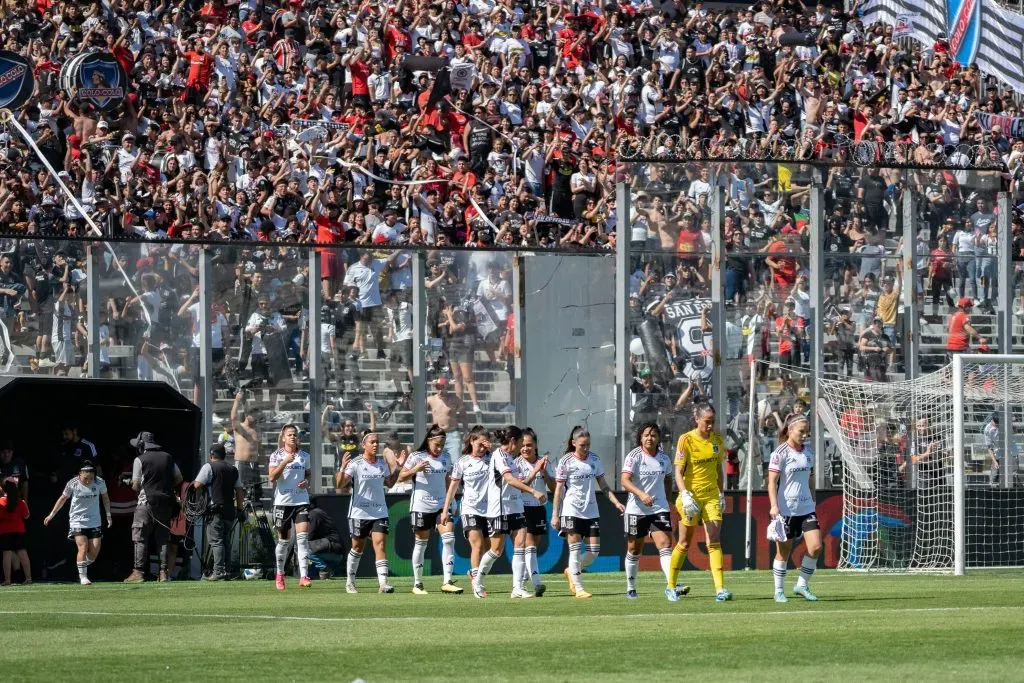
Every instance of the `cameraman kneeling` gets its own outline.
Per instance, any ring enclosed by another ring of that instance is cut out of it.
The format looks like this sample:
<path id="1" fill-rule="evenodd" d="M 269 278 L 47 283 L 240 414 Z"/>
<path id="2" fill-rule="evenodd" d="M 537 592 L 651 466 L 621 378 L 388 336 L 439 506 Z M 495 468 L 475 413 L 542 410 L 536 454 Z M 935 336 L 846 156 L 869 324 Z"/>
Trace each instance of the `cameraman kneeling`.
<path id="1" fill-rule="evenodd" d="M 213 569 L 203 580 L 215 581 L 228 579 L 227 567 L 229 563 L 231 545 L 229 536 L 234 520 L 240 517 L 243 512 L 244 490 L 241 483 L 238 470 L 224 461 L 226 448 L 221 444 L 216 444 L 211 448 L 208 463 L 204 464 L 192 484 L 195 489 L 207 489 L 210 496 L 210 507 L 205 519 L 208 540 L 213 556 Z M 234 506 L 229 505 L 233 499 Z"/>

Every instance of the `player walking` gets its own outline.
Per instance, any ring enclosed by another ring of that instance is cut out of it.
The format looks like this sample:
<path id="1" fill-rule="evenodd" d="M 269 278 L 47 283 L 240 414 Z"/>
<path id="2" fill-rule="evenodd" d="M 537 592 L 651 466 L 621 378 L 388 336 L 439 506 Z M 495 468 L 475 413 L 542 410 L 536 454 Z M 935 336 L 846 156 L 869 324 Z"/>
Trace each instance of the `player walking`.
<path id="1" fill-rule="evenodd" d="M 394 588 L 388 584 L 389 569 L 385 545 L 389 529 L 389 521 L 385 490 L 393 486 L 406 459 L 404 455 L 392 460 L 385 455 L 379 455 L 379 439 L 376 433 L 367 430 L 361 438 L 362 457 L 353 459 L 347 451 L 341 464 L 338 480 L 340 489 L 352 484 L 348 518 L 352 546 L 347 559 L 347 572 L 346 593 L 357 593 L 355 580 L 367 536 L 371 538 L 375 555 L 375 563 L 380 593 L 394 593 Z"/>
<path id="2" fill-rule="evenodd" d="M 453 467 L 442 513 L 440 519 L 442 526 L 452 523 L 449 511 L 453 509 L 454 498 L 460 485 L 464 488 L 461 509 L 463 533 L 470 546 L 470 570 L 469 574 L 472 584 L 476 583 L 480 562 L 486 547 L 488 482 L 490 475 L 490 459 L 491 447 L 490 436 L 486 429 L 477 425 L 470 432 L 462 449 L 463 454 Z M 487 597 L 484 592 L 477 597 Z"/>
<path id="3" fill-rule="evenodd" d="M 596 500 L 595 483 L 622 515 L 626 510 L 608 486 L 600 458 L 589 450 L 590 434 L 583 426 L 575 426 L 571 430 L 565 452 L 556 469 L 556 486 L 551 525 L 567 538 L 569 545 L 569 565 L 564 572 L 568 582 L 570 593 L 578 598 L 591 598 L 592 594 L 583 589 L 581 574 L 600 554 L 599 511 Z M 581 558 L 584 537 L 586 540 L 586 551 Z"/>
<path id="4" fill-rule="evenodd" d="M 278 541 L 276 547 L 276 586 L 278 590 L 285 590 L 284 574 L 292 528 L 294 527 L 297 557 L 300 574 L 299 586 L 307 588 L 312 586 L 308 574 L 309 540 L 309 503 L 308 480 L 311 474 L 309 453 L 299 449 L 298 430 L 293 424 L 286 424 L 279 435 L 278 448 L 269 458 L 269 481 L 276 483 L 273 504 L 273 520 L 278 532 Z"/>
<path id="5" fill-rule="evenodd" d="M 641 425 L 637 435 L 637 446 L 625 458 L 622 468 L 622 486 L 629 494 L 626 506 L 625 527 L 627 538 L 627 550 L 625 563 L 628 599 L 637 599 L 636 582 L 640 559 L 646 537 L 649 533 L 658 550 L 661 567 L 666 579 L 669 580 L 672 549 L 672 529 L 668 499 L 673 472 L 671 460 L 660 447 L 661 437 L 660 429 L 654 422 Z M 679 598 L 673 585 L 664 591 L 669 602 L 678 602 Z"/>
<path id="6" fill-rule="evenodd" d="M 510 426 L 497 432 L 495 436 L 500 445 L 491 455 L 488 480 L 487 511 L 488 535 L 490 539 L 490 549 L 482 556 L 476 581 L 473 585 L 474 595 L 483 598 L 486 594 L 484 582 L 486 576 L 502 553 L 507 535 L 511 536 L 513 543 L 512 578 L 511 598 L 531 598 L 535 596 L 523 588 L 526 570 L 525 552 L 526 540 L 526 524 L 524 512 L 523 497 L 529 495 L 542 504 L 547 501 L 546 492 L 536 490 L 521 481 L 513 465 L 522 443 L 523 431 L 515 426 Z M 538 460 L 528 478 L 532 480 L 544 465 Z"/>
<path id="7" fill-rule="evenodd" d="M 68 481 L 62 493 L 58 498 L 51 512 L 43 521 L 44 525 L 48 525 L 69 499 L 71 502 L 69 516 L 69 531 L 68 538 L 75 541 L 77 548 L 77 566 L 81 585 L 91 585 L 88 575 L 88 566 L 96 560 L 101 547 L 102 531 L 100 502 L 101 499 L 106 510 L 108 529 L 112 524 L 111 508 L 106 485 L 103 479 L 96 476 L 96 471 L 92 462 L 87 460 L 81 464 L 78 476 Z"/>
<path id="8" fill-rule="evenodd" d="M 673 550 L 671 556 L 668 589 L 674 589 L 678 574 L 684 562 L 698 524 L 703 523 L 706 536 L 709 563 L 718 602 L 731 600 L 733 594 L 724 588 L 723 561 L 720 538 L 724 503 L 722 464 L 726 453 L 724 438 L 713 430 L 715 411 L 711 405 L 705 404 L 695 409 L 696 427 L 679 438 L 675 460 L 675 479 L 680 492 L 676 505 L 683 528 L 679 542 Z"/>
<path id="9" fill-rule="evenodd" d="M 779 434 L 780 445 L 773 452 L 769 463 L 768 490 L 771 508 L 769 513 L 773 519 L 781 515 L 785 523 L 787 540 L 776 543 L 776 554 L 773 563 L 773 571 L 776 602 L 788 602 L 784 589 L 788 560 L 794 543 L 802 534 L 808 550 L 801 562 L 799 577 L 793 592 L 809 601 L 817 601 L 818 597 L 810 590 L 808 583 L 817 566 L 817 559 L 822 547 L 821 533 L 815 510 L 814 493 L 811 476 L 815 457 L 805 445 L 809 431 L 809 423 L 807 417 L 801 414 L 791 414 Z"/>
<path id="10" fill-rule="evenodd" d="M 446 433 L 436 424 L 432 424 L 417 450 L 408 457 L 399 475 L 398 481 L 413 480 L 411 503 L 411 520 L 415 536 L 412 557 L 414 578 L 413 595 L 427 595 L 422 579 L 423 567 L 432 529 L 436 527 L 442 542 L 443 583 L 441 589 L 444 593 L 462 593 L 463 589 L 453 584 L 452 577 L 454 562 L 454 526 L 449 515 L 443 524 L 440 519 L 452 468 L 451 460 L 445 449 Z"/>
<path id="11" fill-rule="evenodd" d="M 553 468 L 549 462 L 547 453 L 539 458 L 538 439 L 533 429 L 527 427 L 523 432 L 523 439 L 520 449 L 520 456 L 514 460 L 514 470 L 523 482 L 534 490 L 553 494 L 556 485 Z M 523 580 L 528 575 L 534 587 L 534 592 L 537 597 L 542 597 L 547 587 L 541 582 L 537 557 L 537 547 L 540 537 L 548 535 L 548 520 L 545 504 L 539 502 L 535 497 L 523 495 L 523 501 L 526 526 L 525 555 L 526 567 Z M 535 469 L 538 462 L 542 463 L 539 470 Z"/>

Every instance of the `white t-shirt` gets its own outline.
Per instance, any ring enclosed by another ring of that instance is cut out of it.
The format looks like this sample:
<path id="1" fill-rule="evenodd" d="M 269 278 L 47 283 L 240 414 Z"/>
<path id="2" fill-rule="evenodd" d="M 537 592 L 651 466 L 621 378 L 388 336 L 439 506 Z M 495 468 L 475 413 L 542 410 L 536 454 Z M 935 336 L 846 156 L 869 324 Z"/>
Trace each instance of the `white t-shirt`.
<path id="1" fill-rule="evenodd" d="M 654 456 L 648 455 L 640 446 L 628 453 L 622 465 L 622 473 L 631 475 L 633 484 L 641 490 L 654 498 L 652 505 L 646 506 L 634 495 L 630 492 L 626 507 L 626 514 L 641 515 L 645 516 L 668 511 L 668 500 L 665 488 L 665 477 L 674 471 L 670 458 L 660 448 Z"/>
<path id="2" fill-rule="evenodd" d="M 493 451 L 490 462 L 488 486 L 487 517 L 492 518 L 512 514 L 521 514 L 523 510 L 523 501 L 519 490 L 511 486 L 504 478 L 505 472 L 511 472 L 512 476 L 518 478 L 518 473 L 513 467 L 513 457 L 503 449 L 499 448 Z"/>
<path id="3" fill-rule="evenodd" d="M 777 498 L 780 515 L 786 517 L 811 514 L 815 511 L 815 503 L 810 484 L 810 476 L 814 460 L 809 448 L 805 447 L 801 450 L 794 449 L 785 441 L 773 451 L 769 463 L 769 471 L 779 472 L 779 493 Z"/>
<path id="4" fill-rule="evenodd" d="M 515 459 L 513 463 L 513 470 L 520 480 L 524 482 L 533 470 L 535 463 L 531 463 L 521 456 Z M 548 493 L 548 489 L 544 475 L 545 471 L 550 476 L 554 478 L 553 466 L 549 462 L 545 469 L 539 472 L 529 485 L 533 490 L 544 493 Z M 520 493 L 524 507 L 542 507 L 545 505 L 539 502 L 535 497 Z"/>
<path id="5" fill-rule="evenodd" d="M 101 496 L 107 493 L 107 486 L 102 478 L 96 477 L 91 485 L 85 486 L 77 476 L 68 481 L 63 491 L 63 495 L 70 500 L 69 526 L 71 530 L 101 528 Z"/>
<path id="6" fill-rule="evenodd" d="M 577 458 L 574 453 L 568 453 L 563 456 L 556 470 L 556 481 L 564 483 L 565 493 L 559 513 L 560 517 L 575 517 L 583 519 L 595 519 L 600 516 L 596 500 L 597 478 L 604 475 L 603 465 L 596 453 L 590 452 L 584 460 Z"/>
<path id="7" fill-rule="evenodd" d="M 352 492 L 348 517 L 354 519 L 384 519 L 388 517 L 388 510 L 385 498 L 385 479 L 392 473 L 385 457 L 378 456 L 373 463 L 369 462 L 362 456 L 350 461 L 344 473 L 352 479 Z"/>
<path id="8" fill-rule="evenodd" d="M 221 313 L 217 313 L 211 320 L 211 329 L 210 334 L 211 344 L 211 348 L 218 349 L 223 349 L 223 328 L 227 326 L 228 322 L 225 316 Z M 199 303 L 197 302 L 190 306 L 187 310 L 191 320 L 192 338 L 192 343 L 193 347 L 200 347 L 200 336 Z"/>
<path id="9" fill-rule="evenodd" d="M 335 337 L 336 333 L 335 325 L 331 323 L 321 323 L 320 328 L 320 342 L 321 352 L 329 354 L 332 350 L 330 342 Z"/>
<path id="10" fill-rule="evenodd" d="M 404 470 L 411 470 L 423 460 L 427 463 L 426 468 L 416 473 L 413 479 L 413 484 L 410 511 L 420 513 L 431 513 L 440 511 L 443 506 L 447 488 L 446 478 L 452 469 L 451 461 L 447 452 L 443 451 L 435 458 L 423 451 L 417 451 L 408 457 L 404 465 Z"/>
<path id="11" fill-rule="evenodd" d="M 306 479 L 306 471 L 310 469 L 310 455 L 304 451 L 299 450 L 292 461 L 285 467 L 276 483 L 273 506 L 290 506 L 305 505 L 309 503 L 309 493 L 308 488 L 299 489 L 298 484 Z M 282 449 L 278 449 L 271 454 L 269 461 L 269 470 L 278 467 L 285 458 L 286 452 Z"/>
<path id="12" fill-rule="evenodd" d="M 381 305 L 381 299 L 378 274 L 387 265 L 385 260 L 371 260 L 368 266 L 358 262 L 349 266 L 344 281 L 345 286 L 356 286 L 359 290 L 359 301 L 364 309 Z"/>
<path id="13" fill-rule="evenodd" d="M 511 299 L 511 290 L 507 280 L 501 279 L 496 283 L 491 282 L 490 278 L 484 278 L 480 283 L 477 289 L 477 296 L 487 300 L 493 309 L 499 320 L 503 321 L 507 320 L 508 312 L 506 302 Z"/>
<path id="14" fill-rule="evenodd" d="M 490 464 L 488 459 L 469 455 L 461 457 L 456 463 L 451 474 L 451 480 L 462 481 L 463 491 L 461 514 L 466 515 L 487 516 L 488 486 L 488 481 L 490 477 Z"/>

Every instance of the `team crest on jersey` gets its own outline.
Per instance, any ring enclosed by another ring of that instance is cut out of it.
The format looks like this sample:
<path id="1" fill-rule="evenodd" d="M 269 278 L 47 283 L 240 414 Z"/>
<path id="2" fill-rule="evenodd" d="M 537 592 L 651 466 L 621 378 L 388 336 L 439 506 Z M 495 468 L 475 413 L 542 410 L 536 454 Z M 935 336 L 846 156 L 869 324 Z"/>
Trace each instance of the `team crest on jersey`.
<path id="1" fill-rule="evenodd" d="M 982 0 L 945 0 L 946 18 L 946 35 L 952 56 L 960 65 L 969 66 L 974 62 L 980 45 Z"/>
<path id="2" fill-rule="evenodd" d="M 33 93 L 35 82 L 32 66 L 26 58 L 13 52 L 7 51 L 0 51 L 0 108 L 17 109 L 24 105 Z"/>
<path id="3" fill-rule="evenodd" d="M 715 445 L 712 446 L 712 451 L 714 454 L 718 454 L 719 452 L 719 446 Z"/>

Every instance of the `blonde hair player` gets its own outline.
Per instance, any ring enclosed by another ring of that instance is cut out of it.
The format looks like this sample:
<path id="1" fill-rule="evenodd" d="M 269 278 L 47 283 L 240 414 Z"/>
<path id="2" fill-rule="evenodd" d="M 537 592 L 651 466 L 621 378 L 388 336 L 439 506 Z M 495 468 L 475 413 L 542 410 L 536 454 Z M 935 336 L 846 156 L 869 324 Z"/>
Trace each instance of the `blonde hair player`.
<path id="1" fill-rule="evenodd" d="M 681 520 L 682 529 L 679 542 L 673 550 L 670 565 L 668 588 L 676 590 L 675 584 L 698 524 L 703 523 L 706 536 L 709 564 L 716 592 L 715 599 L 720 602 L 731 600 L 733 594 L 724 588 L 723 559 L 720 538 L 724 504 L 724 478 L 722 470 L 726 449 L 723 437 L 714 431 L 715 409 L 708 403 L 696 409 L 696 428 L 679 437 L 675 461 L 675 479 L 680 491 L 676 504 Z M 676 593 L 685 594 L 689 589 L 684 587 Z"/>
<path id="2" fill-rule="evenodd" d="M 453 522 L 450 511 L 454 509 L 454 500 L 460 485 L 463 489 L 461 516 L 463 534 L 470 546 L 470 569 L 468 573 L 472 585 L 476 584 L 481 559 L 489 544 L 487 537 L 487 520 L 488 482 L 490 475 L 490 459 L 491 449 L 490 434 L 484 427 L 477 425 L 469 432 L 462 449 L 462 456 L 453 467 L 440 521 L 442 526 Z M 476 597 L 487 597 L 484 593 Z"/>
<path id="3" fill-rule="evenodd" d="M 818 601 L 817 597 L 809 588 L 809 580 L 817 567 L 817 559 L 822 547 L 821 533 L 816 514 L 812 477 L 814 456 L 805 445 L 809 434 L 809 423 L 806 415 L 794 414 L 789 416 L 779 434 L 779 445 L 771 455 L 768 472 L 768 492 L 771 506 L 770 514 L 773 519 L 781 516 L 785 524 L 787 540 L 776 543 L 776 553 L 773 565 L 775 602 L 787 603 L 784 587 L 788 561 L 794 542 L 802 536 L 808 551 L 801 561 L 799 577 L 793 593 L 810 601 Z"/>
<path id="4" fill-rule="evenodd" d="M 295 425 L 287 424 L 282 427 L 278 442 L 278 450 L 271 454 L 268 465 L 268 479 L 275 484 L 273 504 L 273 522 L 278 531 L 278 539 L 275 550 L 276 568 L 276 589 L 284 591 L 285 587 L 284 571 L 288 553 L 292 527 L 295 531 L 296 551 L 300 574 L 299 587 L 308 588 L 312 585 L 308 573 L 309 541 L 309 492 L 308 485 L 311 474 L 310 455 L 299 448 L 298 431 Z"/>

